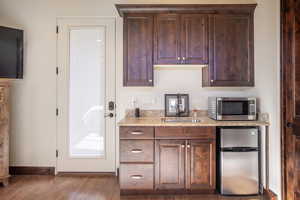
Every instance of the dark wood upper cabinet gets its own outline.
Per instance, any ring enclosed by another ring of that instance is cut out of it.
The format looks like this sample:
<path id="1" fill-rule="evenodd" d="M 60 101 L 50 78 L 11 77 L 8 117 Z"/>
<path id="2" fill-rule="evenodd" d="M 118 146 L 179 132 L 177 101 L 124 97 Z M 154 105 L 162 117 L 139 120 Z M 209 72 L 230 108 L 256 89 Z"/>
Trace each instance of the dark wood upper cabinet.
<path id="1" fill-rule="evenodd" d="M 157 140 L 156 143 L 156 161 L 155 185 L 156 189 L 160 190 L 183 189 L 185 188 L 185 140 Z"/>
<path id="2" fill-rule="evenodd" d="M 202 85 L 205 87 L 254 87 L 254 25 L 253 21 L 256 4 L 216 4 L 212 5 L 206 4 L 182 4 L 174 5 L 126 4 L 116 6 L 121 16 L 125 17 L 124 26 L 124 86 L 153 86 L 153 65 L 178 64 L 184 64 L 205 65 L 209 66 L 202 69 Z"/>
<path id="3" fill-rule="evenodd" d="M 254 86 L 254 60 L 253 17 L 252 15 L 214 15 L 210 17 L 210 28 L 209 33 L 210 37 L 209 68 L 205 68 L 203 71 L 203 82 L 203 86 L 218 86 L 222 87 L 239 86 Z"/>
<path id="4" fill-rule="evenodd" d="M 187 187 L 191 190 L 211 190 L 215 189 L 216 179 L 216 172 L 215 174 L 216 169 L 215 148 L 215 140 L 192 140 L 188 146 L 188 158 L 187 175 L 188 173 L 187 182 Z"/>
<path id="5" fill-rule="evenodd" d="M 162 15 L 157 15 L 155 18 L 155 24 L 154 47 L 154 63 L 157 64 L 179 64 L 180 58 L 180 16 L 176 14 L 160 14 Z"/>
<path id="6" fill-rule="evenodd" d="M 209 48 L 208 43 L 208 15 L 198 14 L 185 14 L 181 16 L 181 58 L 183 64 L 208 64 L 208 52 Z"/>
<path id="7" fill-rule="evenodd" d="M 123 86 L 153 86 L 153 27 L 154 19 L 153 15 L 145 14 L 134 14 L 125 16 L 124 21 L 124 73 Z"/>
<path id="8" fill-rule="evenodd" d="M 208 15 L 196 14 L 160 14 L 155 16 L 155 24 L 154 47 L 154 63 L 157 64 L 208 64 Z"/>

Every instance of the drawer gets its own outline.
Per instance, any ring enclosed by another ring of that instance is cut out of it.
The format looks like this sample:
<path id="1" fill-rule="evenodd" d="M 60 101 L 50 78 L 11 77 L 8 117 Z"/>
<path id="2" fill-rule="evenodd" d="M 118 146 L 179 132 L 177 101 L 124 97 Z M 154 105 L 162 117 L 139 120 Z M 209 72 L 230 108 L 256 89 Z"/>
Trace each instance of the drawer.
<path id="1" fill-rule="evenodd" d="M 120 189 L 123 190 L 153 190 L 154 186 L 154 168 L 152 164 L 121 164 L 120 167 Z"/>
<path id="2" fill-rule="evenodd" d="M 156 128 L 155 129 L 155 136 L 159 139 L 165 139 L 169 138 L 178 139 L 190 139 L 197 138 L 201 139 L 210 138 L 215 138 L 215 127 L 158 127 Z"/>
<path id="3" fill-rule="evenodd" d="M 158 138 L 171 138 L 169 137 L 183 138 L 185 137 L 183 133 L 183 128 L 181 127 L 156 127 L 155 130 L 155 136 Z"/>
<path id="4" fill-rule="evenodd" d="M 189 138 L 201 138 L 199 139 L 206 138 L 213 138 L 213 140 L 216 136 L 216 132 L 215 127 L 184 127 L 184 129 L 183 131 L 185 136 Z"/>
<path id="5" fill-rule="evenodd" d="M 120 162 L 154 162 L 154 141 L 152 140 L 121 140 L 120 143 Z"/>
<path id="6" fill-rule="evenodd" d="M 153 139 L 154 137 L 154 128 L 152 127 L 120 127 L 120 139 Z"/>

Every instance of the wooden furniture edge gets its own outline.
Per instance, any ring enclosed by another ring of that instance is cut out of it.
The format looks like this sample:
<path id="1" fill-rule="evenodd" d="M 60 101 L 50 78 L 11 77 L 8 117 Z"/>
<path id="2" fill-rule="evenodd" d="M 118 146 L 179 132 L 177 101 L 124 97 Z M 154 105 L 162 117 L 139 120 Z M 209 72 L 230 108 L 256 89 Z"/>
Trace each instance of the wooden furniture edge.
<path id="1" fill-rule="evenodd" d="M 4 187 L 8 186 L 9 182 L 10 175 L 4 177 L 0 177 L 0 184 L 1 182 Z"/>
<path id="2" fill-rule="evenodd" d="M 264 195 L 266 198 L 266 200 L 277 200 L 278 198 L 278 197 L 272 190 L 268 189 L 264 189 Z"/>
<path id="3" fill-rule="evenodd" d="M 189 12 L 210 11 L 228 11 L 232 10 L 237 11 L 241 11 L 251 13 L 255 10 L 257 4 L 116 4 L 116 9 L 117 9 L 120 16 L 122 17 L 127 13 L 154 13 L 173 12 L 171 13 L 177 12 L 181 12 L 185 11 Z"/>

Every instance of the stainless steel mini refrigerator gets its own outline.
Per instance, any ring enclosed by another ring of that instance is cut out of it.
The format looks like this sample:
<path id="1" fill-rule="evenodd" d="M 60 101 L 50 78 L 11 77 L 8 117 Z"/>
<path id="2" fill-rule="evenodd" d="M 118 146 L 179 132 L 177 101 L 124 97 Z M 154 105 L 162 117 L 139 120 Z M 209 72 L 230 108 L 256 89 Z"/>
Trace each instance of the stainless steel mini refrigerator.
<path id="1" fill-rule="evenodd" d="M 220 128 L 219 133 L 218 151 L 219 165 L 218 169 L 219 183 L 219 187 L 221 195 L 256 195 L 261 193 L 261 186 L 260 182 L 261 178 L 260 155 L 260 137 L 258 128 L 252 127 L 245 128 Z"/>

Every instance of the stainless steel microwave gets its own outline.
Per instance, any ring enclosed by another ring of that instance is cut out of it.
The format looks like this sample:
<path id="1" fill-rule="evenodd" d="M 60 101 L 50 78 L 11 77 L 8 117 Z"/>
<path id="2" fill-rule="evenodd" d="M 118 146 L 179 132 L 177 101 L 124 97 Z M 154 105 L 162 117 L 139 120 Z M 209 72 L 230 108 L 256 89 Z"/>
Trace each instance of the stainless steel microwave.
<path id="1" fill-rule="evenodd" d="M 256 105 L 256 98 L 227 97 L 209 97 L 208 102 L 208 116 L 214 120 L 243 121 L 249 120 L 249 121 L 258 119 L 257 118 Z"/>

